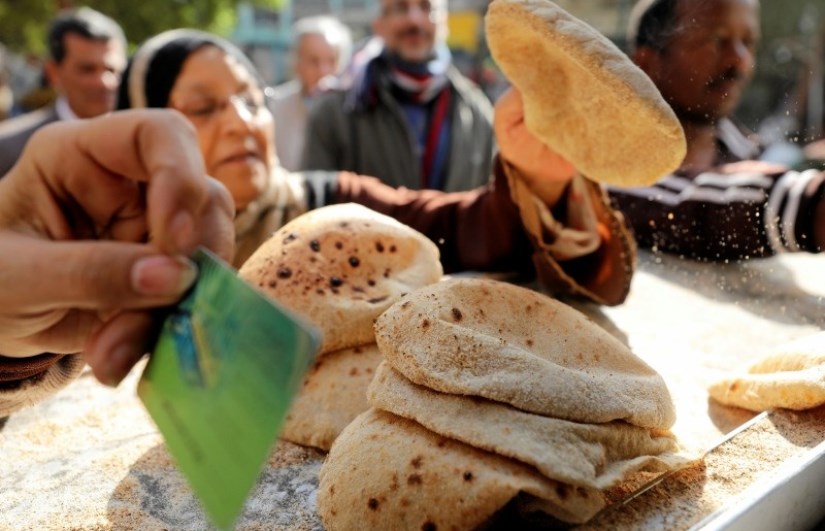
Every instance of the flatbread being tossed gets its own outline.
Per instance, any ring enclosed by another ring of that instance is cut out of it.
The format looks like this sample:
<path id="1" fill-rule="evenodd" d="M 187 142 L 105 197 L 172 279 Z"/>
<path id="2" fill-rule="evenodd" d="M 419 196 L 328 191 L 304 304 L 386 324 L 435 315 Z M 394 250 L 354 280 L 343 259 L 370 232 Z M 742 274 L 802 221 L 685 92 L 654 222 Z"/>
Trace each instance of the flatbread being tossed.
<path id="1" fill-rule="evenodd" d="M 547 145 L 568 160 L 584 175 L 594 180 L 621 186 L 638 186 L 651 184 L 680 166 L 686 154 L 685 136 L 678 120 L 653 83 L 626 55 L 598 31 L 572 16 L 548 0 L 496 0 L 490 4 L 485 20 L 487 41 L 494 58 L 512 84 L 522 92 L 526 127 Z"/>
<path id="2" fill-rule="evenodd" d="M 355 204 L 342 204 L 317 209 L 295 219 L 280 229 L 255 252 L 240 269 L 239 276 L 295 312 L 305 317 L 323 332 L 322 353 L 374 342 L 373 320 L 404 294 L 439 280 L 443 274 L 437 246 L 424 235 L 392 218 Z"/>
<path id="3" fill-rule="evenodd" d="M 606 504 L 600 491 L 566 485 L 547 479 L 528 466 L 435 434 L 410 421 L 376 409 L 371 409 L 359 417 L 342 432 L 321 469 L 317 502 L 319 513 L 326 529 L 331 531 L 361 529 L 390 530 L 401 529 L 430 530 L 475 529 L 488 522 L 493 515 L 518 496 L 530 502 L 530 509 L 542 512 L 564 521 L 578 523 L 588 520 Z"/>
<path id="4" fill-rule="evenodd" d="M 442 393 L 477 396 L 508 404 L 528 412 L 576 422 L 600 423 L 621 420 L 641 427 L 667 429 L 675 422 L 675 411 L 667 387 L 660 375 L 616 339 L 578 311 L 545 295 L 507 283 L 477 278 L 448 280 L 417 290 L 387 310 L 376 322 L 376 341 L 388 363 L 412 382 Z"/>
<path id="5" fill-rule="evenodd" d="M 762 411 L 777 408 L 799 410 L 810 409 L 825 404 L 825 332 L 799 339 L 781 346 L 774 353 L 763 358 L 752 365 L 746 373 L 719 380 L 709 386 L 709 395 L 722 404 L 735 406 L 754 411 Z"/>
<path id="6" fill-rule="evenodd" d="M 652 430 L 617 421 L 600 424 L 577 423 L 524 412 L 503 404 L 479 398 L 440 393 L 414 384 L 395 371 L 385 362 L 380 365 L 368 391 L 369 403 L 374 407 L 417 422 L 432 432 L 533 466 L 547 478 L 582 487 L 604 489 L 614 486 L 636 471 L 664 472 L 687 464 L 692 459 L 678 453 L 675 437 L 667 430 Z"/>
<path id="7" fill-rule="evenodd" d="M 370 407 L 367 401 L 366 392 L 377 367 L 383 359 L 380 352 L 375 344 L 359 346 L 325 354 L 317 359 L 315 364 L 306 377 L 300 393 L 294 400 L 288 414 L 281 438 L 297 444 L 319 448 L 327 452 L 338 435 L 351 421 Z"/>

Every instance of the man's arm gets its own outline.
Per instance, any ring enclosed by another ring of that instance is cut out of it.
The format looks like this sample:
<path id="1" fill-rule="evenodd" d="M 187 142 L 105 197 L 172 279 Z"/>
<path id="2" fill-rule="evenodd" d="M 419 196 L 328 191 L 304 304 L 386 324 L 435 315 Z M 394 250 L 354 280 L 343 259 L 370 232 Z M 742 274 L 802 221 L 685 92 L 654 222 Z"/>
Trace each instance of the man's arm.
<path id="1" fill-rule="evenodd" d="M 521 177 L 506 169 L 502 160 L 496 160 L 493 183 L 486 187 L 466 192 L 448 193 L 432 190 L 413 190 L 389 187 L 376 179 L 348 173 L 339 173 L 337 202 L 356 202 L 397 219 L 423 233 L 438 244 L 445 273 L 470 270 L 493 272 L 515 272 L 533 277 L 537 274 L 543 285 L 552 292 L 580 295 L 602 304 L 614 305 L 622 302 L 627 294 L 635 262 L 635 246 L 619 214 L 612 210 L 599 186 L 581 179 L 571 185 L 577 191 L 569 193 L 562 192 L 553 205 L 549 205 L 526 187 Z"/>
<path id="2" fill-rule="evenodd" d="M 511 199 L 508 184 L 502 172 L 491 186 L 464 192 L 446 193 L 435 190 L 413 190 L 387 186 L 375 178 L 361 176 L 350 173 L 340 173 L 337 184 L 337 202 L 355 202 L 392 217 L 422 232 L 438 245 L 445 272 L 472 270 L 481 271 L 529 271 L 533 265 L 530 260 L 532 250 L 520 220 L 518 209 Z"/>
<path id="3" fill-rule="evenodd" d="M 744 162 L 721 167 L 716 172 L 706 172 L 691 178 L 675 175 L 667 176 L 652 187 L 638 188 L 610 188 L 610 194 L 618 207 L 626 216 L 640 246 L 693 258 L 713 261 L 736 260 L 768 256 L 785 251 L 821 252 L 825 247 L 823 195 L 825 186 L 825 175 L 817 171 L 795 172 L 767 172 L 756 163 Z"/>

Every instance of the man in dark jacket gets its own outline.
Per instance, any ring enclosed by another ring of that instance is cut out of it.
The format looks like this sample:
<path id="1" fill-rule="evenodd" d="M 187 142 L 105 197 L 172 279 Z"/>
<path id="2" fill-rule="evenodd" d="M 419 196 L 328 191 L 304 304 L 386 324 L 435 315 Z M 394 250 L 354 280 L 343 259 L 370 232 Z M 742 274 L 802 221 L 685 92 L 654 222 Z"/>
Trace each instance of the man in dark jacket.
<path id="1" fill-rule="evenodd" d="M 487 183 L 490 173 L 494 142 L 491 124 L 491 105 L 479 88 L 459 73 L 451 63 L 450 53 L 445 44 L 447 7 L 446 0 L 381 0 L 379 13 L 372 23 L 376 38 L 354 56 L 349 88 L 328 93 L 317 102 L 310 116 L 303 162 L 304 169 L 345 170 L 377 177 L 391 186 L 419 189 L 427 188 L 448 191 L 468 190 Z"/>
<path id="2" fill-rule="evenodd" d="M 88 7 L 61 12 L 52 23 L 48 34 L 49 59 L 46 65 L 46 75 L 50 84 L 59 93 L 55 104 L 0 124 L 0 177 L 6 174 L 18 159 L 28 140 L 37 129 L 54 121 L 93 117 L 111 111 L 115 105 L 120 76 L 126 65 L 126 42 L 121 28 L 114 20 Z"/>
<path id="3" fill-rule="evenodd" d="M 825 175 L 818 171 L 795 172 L 783 167 L 758 161 L 762 149 L 729 119 L 753 71 L 755 49 L 760 37 L 759 0 L 640 0 L 632 12 L 629 36 L 634 61 L 649 75 L 676 113 L 686 133 L 688 152 L 681 169 L 652 186 L 644 188 L 612 188 L 610 193 L 631 224 L 640 246 L 694 258 L 713 260 L 739 260 L 790 251 L 821 252 L 825 247 Z"/>

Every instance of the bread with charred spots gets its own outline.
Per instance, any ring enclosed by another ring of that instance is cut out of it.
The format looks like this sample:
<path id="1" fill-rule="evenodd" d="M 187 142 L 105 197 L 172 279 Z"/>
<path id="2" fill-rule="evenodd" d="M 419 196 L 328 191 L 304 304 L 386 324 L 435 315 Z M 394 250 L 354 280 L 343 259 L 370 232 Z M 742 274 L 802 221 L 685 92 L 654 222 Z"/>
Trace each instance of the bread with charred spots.
<path id="1" fill-rule="evenodd" d="M 424 235 L 392 218 L 355 204 L 341 204 L 321 208 L 300 216 L 277 231 L 240 267 L 239 276 L 294 312 L 304 317 L 322 331 L 323 337 L 320 353 L 374 343 L 373 323 L 380 314 L 404 295 L 418 288 L 438 281 L 444 275 L 436 245 Z"/>

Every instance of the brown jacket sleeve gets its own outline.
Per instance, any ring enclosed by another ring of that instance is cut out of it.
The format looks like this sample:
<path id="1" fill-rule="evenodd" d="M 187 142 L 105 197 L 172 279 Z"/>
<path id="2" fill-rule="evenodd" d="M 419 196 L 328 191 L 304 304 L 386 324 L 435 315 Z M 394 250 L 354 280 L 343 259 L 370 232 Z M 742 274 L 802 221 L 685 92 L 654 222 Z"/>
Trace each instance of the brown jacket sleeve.
<path id="1" fill-rule="evenodd" d="M 12 358 L 0 356 L 0 417 L 6 416 L 14 411 L 43 399 L 61 389 L 79 375 L 84 365 L 81 355 L 42 354 L 38 356 L 26 358 Z"/>
<path id="2" fill-rule="evenodd" d="M 551 210 L 545 205 L 536 205 L 536 199 L 514 174 L 509 175 L 501 161 L 497 159 L 494 166 L 494 180 L 489 186 L 471 191 L 447 194 L 433 190 L 396 189 L 385 185 L 376 179 L 345 173 L 339 174 L 336 201 L 341 202 L 356 202 L 395 218 L 425 234 L 439 246 L 445 272 L 468 270 L 485 271 L 501 271 L 537 274 L 540 281 L 553 293 L 569 293 L 584 296 L 602 304 L 619 304 L 626 297 L 635 262 L 635 248 L 620 215 L 610 208 L 605 195 L 597 185 L 587 182 L 584 196 L 571 199 L 569 193 Z M 585 204 L 595 217 L 595 229 L 598 241 L 593 250 L 581 255 L 572 256 L 559 250 L 560 240 L 567 238 L 567 221 L 578 216 L 572 204 Z"/>

